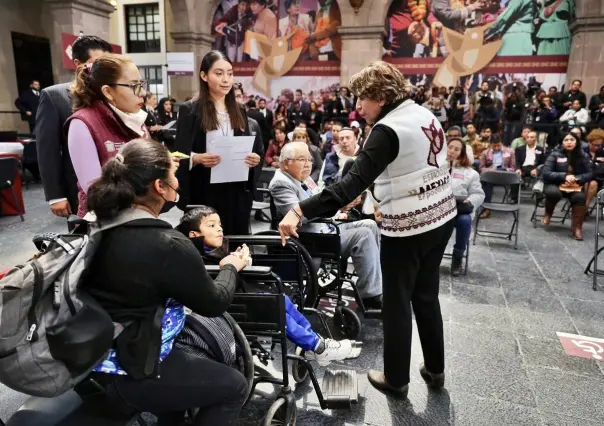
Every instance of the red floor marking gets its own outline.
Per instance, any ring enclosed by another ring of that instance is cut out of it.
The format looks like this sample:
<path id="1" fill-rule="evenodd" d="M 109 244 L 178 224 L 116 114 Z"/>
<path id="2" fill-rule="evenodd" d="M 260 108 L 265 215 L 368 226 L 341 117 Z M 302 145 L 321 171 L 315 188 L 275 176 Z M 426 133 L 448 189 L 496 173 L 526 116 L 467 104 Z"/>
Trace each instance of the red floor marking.
<path id="1" fill-rule="evenodd" d="M 583 336 L 559 332 L 556 332 L 567 355 L 591 359 L 600 360 L 604 360 L 604 339 Z"/>

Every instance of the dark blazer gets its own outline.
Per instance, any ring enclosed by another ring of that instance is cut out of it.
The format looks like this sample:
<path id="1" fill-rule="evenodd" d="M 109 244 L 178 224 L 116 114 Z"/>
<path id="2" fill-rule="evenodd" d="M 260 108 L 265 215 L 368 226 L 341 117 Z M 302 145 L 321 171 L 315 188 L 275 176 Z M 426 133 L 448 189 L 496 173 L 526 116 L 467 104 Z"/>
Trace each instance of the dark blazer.
<path id="1" fill-rule="evenodd" d="M 214 281 L 208 274 L 201 256 L 191 241 L 165 221 L 150 217 L 135 220 L 106 232 L 95 254 L 83 283 L 84 288 L 104 307 L 115 322 L 130 323 L 116 340 L 115 347 L 120 365 L 134 380 L 157 375 L 162 334 L 161 325 L 167 299 L 171 298 L 203 316 L 216 317 L 224 313 L 232 301 L 237 281 L 237 270 L 231 265 L 225 266 Z"/>
<path id="2" fill-rule="evenodd" d="M 265 151 L 268 146 L 271 136 L 272 118 L 270 126 L 268 121 L 261 112 L 257 109 L 251 109 L 246 112 L 248 118 L 255 120 L 258 124 L 260 128 L 261 132 L 261 138 L 264 149 Z"/>
<path id="3" fill-rule="evenodd" d="M 77 212 L 78 200 L 77 179 L 72 165 L 67 143 L 67 136 L 64 130 L 64 123 L 73 114 L 70 90 L 72 82 L 47 87 L 41 91 L 40 102 L 36 116 L 36 142 L 39 167 L 47 202 L 56 199 L 67 198 L 73 212 Z"/>
<path id="4" fill-rule="evenodd" d="M 562 149 L 555 149 L 547 158 L 542 172 L 543 182 L 546 184 L 562 184 L 568 174 L 569 158 L 566 152 Z M 587 156 L 581 150 L 581 157 L 576 162 L 576 168 L 574 172 L 579 184 L 583 184 L 591 180 L 592 176 L 592 171 L 590 162 Z"/>
<path id="5" fill-rule="evenodd" d="M 33 92 L 29 87 L 27 90 L 23 92 L 15 102 L 15 105 L 19 110 L 25 119 L 30 122 L 35 122 L 36 116 L 40 101 L 40 96 L 36 96 Z M 31 111 L 32 115 L 28 117 L 24 114 Z"/>
<path id="6" fill-rule="evenodd" d="M 331 100 L 328 101 L 325 106 L 325 115 L 329 118 L 337 117 L 342 116 L 342 104 L 339 98 L 339 96 L 335 101 Z"/>
<path id="7" fill-rule="evenodd" d="M 179 114 L 174 111 L 172 113 L 172 117 L 168 116 L 165 112 L 159 110 L 158 115 L 158 124 L 162 125 L 162 126 L 167 124 L 173 121 L 177 120 L 178 116 L 178 115 Z"/>
<path id="8" fill-rule="evenodd" d="M 516 147 L 515 151 L 516 165 L 516 170 L 521 169 L 524 162 L 526 158 L 526 152 L 527 146 Z M 534 166 L 537 167 L 545 162 L 545 152 L 542 147 L 536 146 L 535 149 L 535 162 Z"/>
<path id="9" fill-rule="evenodd" d="M 183 104 L 180 108 L 175 147 L 176 151 L 188 154 L 192 152 L 201 153 L 206 153 L 206 132 L 202 129 L 199 103 L 196 98 Z M 189 159 L 182 159 L 177 174 L 181 193 L 179 207 L 182 211 L 191 202 L 195 202 L 196 195 L 210 190 L 210 169 L 199 166 L 190 170 Z M 247 190 L 255 192 L 256 183 L 261 173 L 263 163 L 261 162 L 254 169 L 250 170 L 248 181 L 240 183 Z M 252 151 L 258 154 L 262 159 L 264 154 L 261 134 L 256 136 Z M 235 129 L 234 136 L 240 136 L 251 135 L 249 120 L 246 120 L 246 127 L 243 131 Z M 192 179 L 198 182 L 204 182 L 201 187 L 193 188 Z"/>
<path id="10" fill-rule="evenodd" d="M 265 110 L 266 114 L 265 118 L 264 116 L 260 110 L 259 108 L 258 111 L 264 118 L 267 126 L 268 131 L 269 141 L 272 137 L 273 118 L 273 112 L 268 109 Z"/>
<path id="11" fill-rule="evenodd" d="M 309 111 L 308 116 L 308 127 L 318 133 L 321 131 L 321 127 L 323 119 L 323 112 L 322 112 L 318 110 L 314 112 L 314 117 L 312 116 L 313 112 Z M 310 123 L 312 119 L 313 123 Z"/>

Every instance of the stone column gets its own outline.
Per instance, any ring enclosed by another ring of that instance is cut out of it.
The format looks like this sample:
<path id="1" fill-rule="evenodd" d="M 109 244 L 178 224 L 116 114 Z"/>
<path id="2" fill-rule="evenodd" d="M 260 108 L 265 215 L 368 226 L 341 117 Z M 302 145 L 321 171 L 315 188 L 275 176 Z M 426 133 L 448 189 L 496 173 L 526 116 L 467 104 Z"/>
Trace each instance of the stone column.
<path id="1" fill-rule="evenodd" d="M 582 90 L 589 96 L 599 92 L 599 88 L 604 84 L 604 33 L 604 0 L 580 0 L 576 1 L 577 9 L 577 18 L 570 26 L 570 30 L 573 36 L 572 45 L 567 73 L 567 88 L 569 87 L 573 79 L 581 79 L 583 83 Z"/>
<path id="2" fill-rule="evenodd" d="M 171 32 L 175 52 L 193 52 L 195 56 L 195 71 L 193 76 L 179 76 L 169 77 L 171 80 L 170 85 L 171 91 L 171 95 L 177 99 L 182 100 L 199 92 L 199 77 L 198 72 L 201 61 L 206 54 L 211 51 L 214 38 L 211 34 L 194 32 Z"/>
<path id="3" fill-rule="evenodd" d="M 385 29 L 383 25 L 376 25 L 372 26 L 339 27 L 339 31 L 342 41 L 341 70 L 340 83 L 347 87 L 350 77 L 371 63 L 382 59 L 383 39 Z"/>
<path id="4" fill-rule="evenodd" d="M 44 0 L 44 21 L 53 24 L 48 26 L 47 35 L 50 40 L 53 66 L 53 74 L 55 83 L 65 82 L 73 79 L 73 71 L 64 69 L 62 60 L 63 50 L 61 40 L 61 33 L 78 34 L 82 31 L 87 35 L 95 35 L 109 41 L 110 16 L 115 10 L 108 0 Z"/>

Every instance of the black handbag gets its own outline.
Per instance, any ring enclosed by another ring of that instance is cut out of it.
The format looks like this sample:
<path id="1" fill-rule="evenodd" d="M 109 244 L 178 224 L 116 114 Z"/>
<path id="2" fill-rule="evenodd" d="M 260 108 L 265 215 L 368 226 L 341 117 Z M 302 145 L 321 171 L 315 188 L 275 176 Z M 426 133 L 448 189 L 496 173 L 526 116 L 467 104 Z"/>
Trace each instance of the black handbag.
<path id="1" fill-rule="evenodd" d="M 465 214 L 470 214 L 474 211 L 474 206 L 470 203 L 465 203 L 465 202 L 461 200 L 457 200 L 456 205 L 457 203 L 457 213 L 458 215 Z"/>

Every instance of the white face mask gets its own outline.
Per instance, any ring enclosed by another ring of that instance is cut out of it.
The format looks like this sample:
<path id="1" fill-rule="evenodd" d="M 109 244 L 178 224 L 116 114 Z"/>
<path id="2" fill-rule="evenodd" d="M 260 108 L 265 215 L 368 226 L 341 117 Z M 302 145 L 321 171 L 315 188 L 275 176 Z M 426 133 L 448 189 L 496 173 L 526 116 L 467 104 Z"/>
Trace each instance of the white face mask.
<path id="1" fill-rule="evenodd" d="M 126 113 L 118 109 L 114 105 L 109 104 L 110 108 L 114 111 L 126 126 L 137 134 L 141 137 L 145 136 L 146 132 L 144 129 L 144 125 L 148 115 L 148 112 L 141 108 L 137 113 Z"/>

